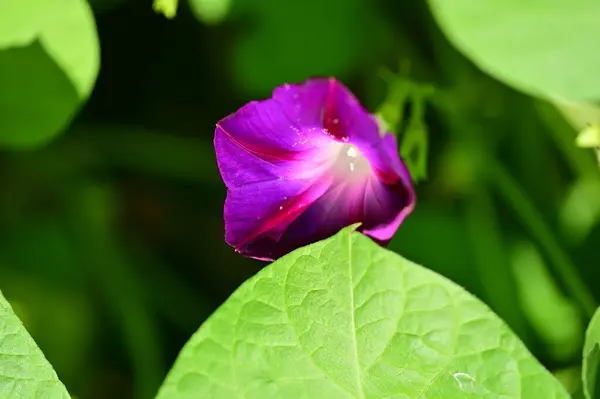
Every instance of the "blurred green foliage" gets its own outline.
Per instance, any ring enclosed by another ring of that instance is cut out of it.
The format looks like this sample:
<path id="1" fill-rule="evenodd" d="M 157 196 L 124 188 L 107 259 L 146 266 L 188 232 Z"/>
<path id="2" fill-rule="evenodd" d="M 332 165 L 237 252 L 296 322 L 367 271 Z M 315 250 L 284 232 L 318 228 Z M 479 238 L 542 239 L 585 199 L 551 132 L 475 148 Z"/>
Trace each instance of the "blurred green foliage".
<path id="1" fill-rule="evenodd" d="M 42 0 L 26 0 L 15 2 L 3 0 L 0 4 L 0 96 L 0 145 L 9 145 L 13 147 L 34 147 L 44 144 L 65 128 L 82 101 L 88 97 L 93 87 L 99 68 L 99 51 L 96 30 L 91 11 L 85 0 L 62 0 L 58 2 L 49 2 Z"/>
<path id="2" fill-rule="evenodd" d="M 598 369 L 600 365 L 600 310 L 598 310 L 593 317 L 586 332 L 583 355 L 583 370 L 582 374 L 583 386 L 583 391 L 586 399 L 592 399 L 597 398 L 600 393 L 600 382 L 598 378 Z"/>
<path id="3" fill-rule="evenodd" d="M 314 75 L 334 75 L 348 85 L 371 110 L 377 110 L 390 93 L 389 82 L 379 73 L 384 67 L 419 86 L 435 88 L 420 111 L 408 100 L 398 115 L 400 140 L 408 129 L 411 116 L 424 112 L 417 120 L 427 132 L 427 179 L 417 185 L 417 207 L 390 244 L 391 249 L 452 279 L 492 306 L 550 370 L 566 370 L 581 365 L 581 331 L 600 295 L 600 217 L 599 170 L 593 151 L 575 146 L 575 137 L 587 118 L 577 103 L 575 117 L 554 105 L 522 94 L 485 74 L 455 50 L 438 27 L 427 5 L 417 0 L 276 1 L 247 0 L 181 1 L 174 20 L 155 13 L 150 2 L 127 0 L 90 0 L 99 39 L 99 48 L 88 7 L 83 0 L 44 3 L 0 0 L 0 275 L 0 287 L 71 392 L 79 398 L 151 398 L 180 349 L 205 318 L 263 264 L 240 257 L 223 242 L 222 204 L 226 193 L 216 167 L 212 143 L 215 122 L 251 99 L 267 96 L 274 86 Z M 589 93 L 599 80 L 582 69 L 569 74 L 565 65 L 550 91 L 568 100 L 598 100 Z M 562 35 L 590 35 L 585 29 L 553 32 L 567 45 L 535 47 L 566 61 L 594 62 L 599 53 L 582 41 Z M 46 37 L 39 16 L 21 26 L 23 14 L 35 9 L 42 16 L 80 14 L 75 25 L 61 20 L 58 26 L 76 30 Z M 532 44 L 520 36 L 518 41 L 486 40 L 484 49 L 496 57 L 530 55 Z M 522 77 L 533 76 L 514 57 L 506 62 Z M 571 320 L 569 328 L 553 331 L 558 316 Z M 99 66 L 100 72 L 88 102 L 82 102 L 90 92 Z M 539 80 L 552 71 L 537 67 Z M 411 68 L 397 70 L 398 62 Z M 489 3 L 488 15 L 497 15 Z M 485 12 L 488 3 L 477 3 Z"/>

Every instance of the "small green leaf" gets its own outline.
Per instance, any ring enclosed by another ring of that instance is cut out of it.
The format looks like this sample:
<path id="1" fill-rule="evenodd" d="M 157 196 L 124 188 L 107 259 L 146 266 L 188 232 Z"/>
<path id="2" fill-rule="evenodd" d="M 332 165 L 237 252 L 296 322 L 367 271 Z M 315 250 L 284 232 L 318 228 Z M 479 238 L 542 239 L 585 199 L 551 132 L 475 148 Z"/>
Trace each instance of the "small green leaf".
<path id="1" fill-rule="evenodd" d="M 546 98 L 562 98 L 578 101 L 600 99 L 600 80 L 597 75 L 600 68 L 600 53 L 597 49 L 597 39 L 600 35 L 600 2 L 596 0 L 584 0 L 568 3 L 563 0 L 528 1 L 516 0 L 488 0 L 484 2 L 469 0 L 429 0 L 432 11 L 438 23 L 451 42 L 483 70 L 506 83 L 528 93 Z"/>
<path id="2" fill-rule="evenodd" d="M 593 148 L 600 147 L 600 124 L 591 124 L 583 129 L 578 135 L 576 139 L 576 143 L 579 147 L 586 148 Z"/>
<path id="3" fill-rule="evenodd" d="M 56 2 L 41 0 L 24 0 L 16 1 L 0 0 L 0 88 L 0 144 L 15 147 L 30 147 L 42 145 L 64 129 L 80 105 L 90 95 L 99 69 L 99 49 L 94 19 L 89 6 L 85 0 L 63 0 Z"/>
<path id="4" fill-rule="evenodd" d="M 32 398 L 65 399 L 69 398 L 69 394 L 44 356 L 13 311 L 10 305 L 0 292 L 0 397 L 4 399 Z"/>
<path id="5" fill-rule="evenodd" d="M 424 118 L 426 99 L 433 93 L 434 89 L 431 85 L 418 84 L 399 74 L 396 75 L 390 72 L 384 71 L 389 86 L 387 96 L 374 115 L 376 119 L 381 133 L 391 132 L 401 138 L 400 145 L 400 153 L 407 167 L 414 182 L 426 179 L 427 175 L 428 133 Z M 406 128 L 402 130 L 402 124 L 404 117 L 404 108 L 407 103 L 411 103 L 411 111 Z"/>
<path id="6" fill-rule="evenodd" d="M 297 250 L 265 268 L 244 284 L 214 313 L 185 346 L 158 394 L 159 399 L 230 398 L 324 398 L 483 399 L 568 399 L 568 395 L 560 383 L 538 363 L 506 325 L 483 304 L 454 283 L 379 246 L 363 235 L 347 228 L 331 238 Z"/>
<path id="7" fill-rule="evenodd" d="M 424 118 L 425 108 L 425 99 L 431 92 L 431 88 L 427 89 L 419 88 L 415 86 L 411 95 L 412 112 L 406 129 L 402 135 L 402 140 L 400 146 L 400 153 L 409 171 L 414 182 L 418 182 L 427 178 L 428 139 L 428 133 Z"/>
<path id="8" fill-rule="evenodd" d="M 415 123 L 410 123 L 402 139 L 400 151 L 402 158 L 410 172 L 411 177 L 414 182 L 418 182 L 427 178 L 427 165 L 428 143 L 428 134 L 425 124 L 421 122 L 413 122 Z"/>
<path id="9" fill-rule="evenodd" d="M 195 15 L 200 21 L 210 25 L 219 23 L 225 19 L 231 8 L 231 0 L 189 0 L 190 7 Z"/>
<path id="10" fill-rule="evenodd" d="M 154 0 L 153 7 L 154 11 L 158 13 L 163 14 L 166 18 L 171 19 L 176 16 L 178 4 L 178 0 Z"/>
<path id="11" fill-rule="evenodd" d="M 565 118 L 575 129 L 579 131 L 576 141 L 577 146 L 584 148 L 593 148 L 599 167 L 600 165 L 600 106 L 593 102 L 583 102 L 565 101 L 555 101 L 556 108 L 562 113 Z"/>
<path id="12" fill-rule="evenodd" d="M 591 320 L 586 333 L 583 354 L 583 368 L 582 373 L 583 385 L 583 389 L 586 399 L 596 399 L 600 398 L 600 380 L 598 377 L 600 361 L 600 307 L 595 313 Z"/>
<path id="13" fill-rule="evenodd" d="M 404 108 L 413 89 L 413 84 L 408 80 L 394 75 L 389 83 L 388 92 L 384 101 L 379 107 L 375 114 L 381 126 L 380 130 L 384 132 L 391 132 L 397 135 L 399 132 L 401 123 L 404 116 Z"/>

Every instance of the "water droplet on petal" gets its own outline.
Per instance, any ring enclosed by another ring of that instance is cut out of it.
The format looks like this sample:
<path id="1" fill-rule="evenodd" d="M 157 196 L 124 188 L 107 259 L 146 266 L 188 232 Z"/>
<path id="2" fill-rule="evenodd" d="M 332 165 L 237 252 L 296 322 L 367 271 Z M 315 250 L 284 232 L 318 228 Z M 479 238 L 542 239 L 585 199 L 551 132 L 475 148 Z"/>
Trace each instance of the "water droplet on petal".
<path id="1" fill-rule="evenodd" d="M 283 206 L 279 206 L 279 210 L 283 210 Z"/>

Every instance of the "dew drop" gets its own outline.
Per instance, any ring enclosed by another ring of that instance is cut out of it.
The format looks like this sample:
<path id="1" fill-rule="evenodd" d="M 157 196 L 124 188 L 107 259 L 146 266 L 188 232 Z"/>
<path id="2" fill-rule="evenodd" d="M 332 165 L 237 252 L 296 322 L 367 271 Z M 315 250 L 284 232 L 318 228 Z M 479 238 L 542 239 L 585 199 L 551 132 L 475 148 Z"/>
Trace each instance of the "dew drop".
<path id="1" fill-rule="evenodd" d="M 348 150 L 347 151 L 347 156 L 350 157 L 355 158 L 358 156 L 358 152 L 356 148 L 353 146 L 349 146 Z"/>
<path id="2" fill-rule="evenodd" d="M 452 374 L 451 374 L 458 386 L 460 390 L 466 393 L 470 393 L 482 395 L 489 393 L 489 390 L 482 385 L 477 383 L 476 379 L 472 376 L 466 373 L 462 372 L 457 372 Z"/>
<path id="3" fill-rule="evenodd" d="M 340 139 L 344 142 L 349 142 L 349 137 L 345 136 Z"/>
<path id="4" fill-rule="evenodd" d="M 464 390 L 472 385 L 475 380 L 473 377 L 468 374 L 460 372 L 459 372 L 452 374 L 452 375 L 461 390 Z"/>
<path id="5" fill-rule="evenodd" d="M 279 210 L 283 210 L 283 206 L 279 206 Z"/>
<path id="6" fill-rule="evenodd" d="M 355 166 L 354 162 L 350 162 L 349 165 L 351 173 L 352 172 L 355 170 Z"/>
<path id="7" fill-rule="evenodd" d="M 333 124 L 337 124 L 339 123 L 339 119 L 338 118 L 334 118 L 332 121 Z"/>

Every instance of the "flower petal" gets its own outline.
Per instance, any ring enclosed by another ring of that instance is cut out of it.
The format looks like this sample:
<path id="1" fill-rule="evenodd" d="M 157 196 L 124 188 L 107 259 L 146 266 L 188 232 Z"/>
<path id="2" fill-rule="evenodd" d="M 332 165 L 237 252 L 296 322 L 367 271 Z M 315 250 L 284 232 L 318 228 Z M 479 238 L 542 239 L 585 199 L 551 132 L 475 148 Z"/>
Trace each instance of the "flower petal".
<path id="1" fill-rule="evenodd" d="M 322 120 L 323 126 L 331 135 L 340 141 L 354 143 L 358 144 L 363 143 L 371 143 L 379 141 L 378 127 L 374 119 L 369 113 L 359 102 L 356 98 L 343 84 L 332 78 L 327 80 L 328 90 L 324 107 Z"/>
<path id="2" fill-rule="evenodd" d="M 388 184 L 372 173 L 361 180 L 354 180 L 335 173 L 325 173 L 316 181 L 307 181 L 305 186 L 297 188 L 297 197 L 288 190 L 289 199 L 301 198 L 302 207 L 291 207 L 293 211 L 283 212 L 277 218 L 278 207 L 281 201 L 266 205 L 268 198 L 278 198 L 284 187 L 276 187 L 269 184 L 262 184 L 252 187 L 253 192 L 230 192 L 233 198 L 239 197 L 241 201 L 248 201 L 245 208 L 240 207 L 240 203 L 230 203 L 227 209 L 238 209 L 243 216 L 254 214 L 260 209 L 265 211 L 264 221 L 254 230 L 252 235 L 246 235 L 243 244 L 228 241 L 242 253 L 249 256 L 265 260 L 273 260 L 297 248 L 331 236 L 344 227 L 354 223 L 362 223 L 359 230 L 383 245 L 387 244 L 403 220 L 414 209 L 415 197 L 406 168 L 398 161 L 403 175 L 395 175 L 394 184 Z M 385 157 L 390 147 L 395 145 L 395 140 L 387 140 L 371 156 Z M 285 188 L 290 189 L 295 182 L 287 182 Z M 261 198 L 262 204 L 258 207 L 256 198 Z M 253 220 L 244 219 L 250 225 L 255 224 Z"/>
<path id="3" fill-rule="evenodd" d="M 323 128 L 323 112 L 329 89 L 329 79 L 315 78 L 317 79 L 310 79 L 301 84 L 288 84 L 275 88 L 273 92 L 273 100 L 279 105 L 281 110 L 286 114 L 288 118 L 300 126 L 309 126 Z"/>
<path id="4" fill-rule="evenodd" d="M 369 236 L 383 245 L 387 245 L 390 240 L 406 216 L 412 212 L 415 204 L 415 195 L 413 189 L 400 182 L 394 185 L 389 185 L 377 179 L 371 179 L 368 184 L 365 193 L 365 220 L 368 220 L 360 228 L 364 234 Z"/>
<path id="5" fill-rule="evenodd" d="M 276 180 L 308 179 L 316 177 L 326 166 L 329 156 L 326 150 L 328 146 L 324 145 L 320 148 L 308 149 L 303 152 L 299 152 L 297 157 L 288 160 L 276 159 L 272 157 L 265 157 L 263 153 L 258 153 L 249 149 L 243 145 L 221 127 L 217 126 L 215 133 L 214 143 L 217 156 L 217 161 L 223 180 L 228 188 L 233 188 L 255 183 Z"/>
<path id="6" fill-rule="evenodd" d="M 290 225 L 278 243 L 283 250 L 283 255 L 287 251 L 331 236 L 344 227 L 356 223 L 362 223 L 359 230 L 383 245 L 387 244 L 405 217 L 412 211 L 415 201 L 415 197 L 412 189 L 407 190 L 406 186 L 400 181 L 392 185 L 386 184 L 372 175 L 366 182 L 352 184 L 340 183 L 333 186 Z"/>
<path id="7" fill-rule="evenodd" d="M 286 228 L 297 219 L 300 214 L 326 192 L 332 181 L 325 179 L 319 179 L 319 181 L 296 180 L 288 181 L 279 180 L 262 182 L 233 189 L 228 191 L 224 212 L 224 217 L 226 221 L 226 242 L 235 248 L 240 253 L 260 259 L 271 260 L 283 255 L 281 245 L 277 244 Z"/>
<path id="8" fill-rule="evenodd" d="M 302 84 L 289 84 L 276 88 L 271 99 L 252 102 L 219 122 L 215 131 L 215 146 L 219 167 L 228 191 L 224 214 L 226 225 L 226 241 L 244 255 L 265 260 L 273 260 L 296 248 L 328 237 L 347 225 L 360 222 L 362 231 L 383 244 L 387 243 L 404 218 L 413 209 L 415 197 L 408 172 L 399 158 L 395 138 L 389 134 L 381 136 L 376 121 L 360 104 L 348 89 L 334 79 L 311 79 Z"/>
<path id="9" fill-rule="evenodd" d="M 260 101 L 252 101 L 216 124 L 229 138 L 248 151 L 267 161 L 295 160 L 302 157 L 307 150 L 314 149 L 327 144 L 330 140 L 321 123 L 321 117 L 327 94 L 327 86 L 322 79 L 308 80 L 304 85 L 287 84 L 274 90 L 273 98 Z"/>

